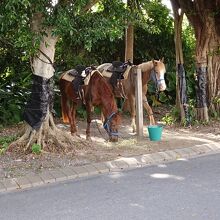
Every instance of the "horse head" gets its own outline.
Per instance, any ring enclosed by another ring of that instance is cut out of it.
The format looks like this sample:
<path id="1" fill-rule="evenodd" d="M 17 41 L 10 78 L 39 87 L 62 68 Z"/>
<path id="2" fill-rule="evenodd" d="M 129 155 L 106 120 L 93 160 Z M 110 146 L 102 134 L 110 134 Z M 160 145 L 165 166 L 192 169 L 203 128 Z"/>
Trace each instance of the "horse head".
<path id="1" fill-rule="evenodd" d="M 151 78 L 154 82 L 156 86 L 157 90 L 162 91 L 164 91 L 166 89 L 166 85 L 165 81 L 164 76 L 166 72 L 166 69 L 163 61 L 164 61 L 163 57 L 161 60 L 152 60 L 153 66 L 151 73 Z"/>
<path id="2" fill-rule="evenodd" d="M 113 142 L 117 142 L 118 140 L 118 128 L 121 122 L 121 118 L 119 114 L 119 112 L 112 112 L 105 120 L 103 124 L 104 129 L 106 130 L 109 136 L 109 141 Z"/>

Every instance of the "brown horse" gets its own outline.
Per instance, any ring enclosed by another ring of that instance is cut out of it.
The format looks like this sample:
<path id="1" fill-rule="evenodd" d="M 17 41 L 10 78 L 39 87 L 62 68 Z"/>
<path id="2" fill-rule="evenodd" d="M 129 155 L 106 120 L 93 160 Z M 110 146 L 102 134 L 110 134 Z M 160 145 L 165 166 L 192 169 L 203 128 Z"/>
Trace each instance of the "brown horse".
<path id="1" fill-rule="evenodd" d="M 120 117 L 113 93 L 109 85 L 102 75 L 98 70 L 94 70 L 88 74 L 83 82 L 87 81 L 86 85 L 82 85 L 82 90 L 84 94 L 83 96 L 83 100 L 80 99 L 81 96 L 75 91 L 73 86 L 73 82 L 69 80 L 66 76 L 68 73 L 68 71 L 63 73 L 60 78 L 59 82 L 60 86 L 61 98 L 62 116 L 65 123 L 70 122 L 71 134 L 77 134 L 76 123 L 76 107 L 84 102 L 86 109 L 87 116 L 87 120 L 86 139 L 91 140 L 90 134 L 91 112 L 94 105 L 100 107 L 103 113 L 105 120 L 103 125 L 109 136 L 109 141 L 115 142 L 118 141 L 118 129 L 120 122 Z"/>
<path id="2" fill-rule="evenodd" d="M 163 91 L 166 89 L 166 85 L 164 77 L 166 71 L 165 66 L 163 62 L 163 59 L 160 60 L 154 60 L 142 63 L 136 66 L 131 64 L 132 65 L 126 64 L 125 67 L 120 65 L 119 72 L 121 67 L 123 75 L 121 78 L 123 78 L 118 81 L 122 82 L 117 84 L 119 85 L 117 86 L 122 85 L 121 87 L 123 88 L 123 92 L 128 100 L 129 101 L 131 117 L 131 125 L 134 133 L 136 130 L 135 115 L 136 117 L 135 102 L 135 74 L 136 68 L 137 68 L 141 69 L 142 77 L 142 91 L 143 95 L 142 99 L 143 101 L 143 105 L 147 112 L 149 117 L 150 124 L 155 124 L 155 121 L 151 107 L 150 107 L 146 96 L 148 87 L 148 83 L 151 79 L 154 81 L 156 88 L 157 91 Z M 112 68 L 112 64 L 110 63 L 105 63 L 97 67 L 98 70 L 107 78 L 108 78 L 108 83 L 112 73 L 108 71 L 110 70 L 111 72 Z M 117 93 L 115 95 L 118 97 Z"/>

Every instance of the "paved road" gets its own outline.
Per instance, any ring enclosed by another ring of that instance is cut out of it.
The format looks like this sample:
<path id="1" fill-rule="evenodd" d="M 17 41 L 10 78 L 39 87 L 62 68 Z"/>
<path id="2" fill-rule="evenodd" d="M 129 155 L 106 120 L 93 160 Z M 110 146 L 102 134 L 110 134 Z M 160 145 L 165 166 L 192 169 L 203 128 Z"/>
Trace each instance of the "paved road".
<path id="1" fill-rule="evenodd" d="M 0 193 L 0 220 L 9 220 L 13 219 L 20 220 L 45 219 L 50 220 L 50 219 L 99 220 L 165 220 L 220 220 L 220 154 L 216 154 L 197 158 L 189 160 L 185 160 L 148 167 L 122 172 L 118 172 L 70 181 L 65 183 L 53 184 L 45 187 L 35 188 L 20 192 Z"/>

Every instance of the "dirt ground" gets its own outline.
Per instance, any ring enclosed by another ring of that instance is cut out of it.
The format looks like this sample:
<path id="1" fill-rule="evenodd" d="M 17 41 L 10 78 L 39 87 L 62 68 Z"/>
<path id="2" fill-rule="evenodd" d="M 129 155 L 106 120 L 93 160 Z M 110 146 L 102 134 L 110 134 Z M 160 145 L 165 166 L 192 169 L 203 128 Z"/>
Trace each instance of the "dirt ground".
<path id="1" fill-rule="evenodd" d="M 116 159 L 120 157 L 126 157 L 144 154 L 181 148 L 185 148 L 209 143 L 220 143 L 220 122 L 211 122 L 207 125 L 192 126 L 191 128 L 186 128 L 175 126 L 163 126 L 162 139 L 163 140 L 155 142 L 149 140 L 147 128 L 147 120 L 144 121 L 144 136 L 141 140 L 137 141 L 136 135 L 131 132 L 130 119 L 128 116 L 123 116 L 122 123 L 120 130 L 119 143 L 110 143 L 107 141 L 107 135 L 102 126 L 102 123 L 97 119 L 92 122 L 91 130 L 92 134 L 92 141 L 89 146 L 85 146 L 77 149 L 75 154 L 71 153 L 65 155 L 53 153 L 43 153 L 40 155 L 31 154 L 27 155 L 20 155 L 13 153 L 0 155 L 0 180 L 2 179 L 23 176 L 28 173 L 37 173 L 43 170 L 66 167 L 70 165 L 78 166 L 96 162 L 107 161 Z M 16 134 L 19 130 L 19 126 L 15 126 L 0 130 L 0 136 L 11 135 Z M 82 120 L 78 122 L 78 130 L 83 141 L 85 138 L 85 130 L 86 122 Z M 69 127 L 57 121 L 57 126 L 62 129 L 69 131 Z"/>

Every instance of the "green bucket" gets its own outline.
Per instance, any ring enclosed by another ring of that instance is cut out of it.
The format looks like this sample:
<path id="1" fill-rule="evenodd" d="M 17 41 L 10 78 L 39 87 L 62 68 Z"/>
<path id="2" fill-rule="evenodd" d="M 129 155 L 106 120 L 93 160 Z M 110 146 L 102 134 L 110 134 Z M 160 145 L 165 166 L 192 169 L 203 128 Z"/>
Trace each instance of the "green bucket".
<path id="1" fill-rule="evenodd" d="M 161 139 L 163 127 L 162 125 L 151 125 L 147 127 L 148 129 L 149 137 L 151 141 L 160 141 Z"/>

